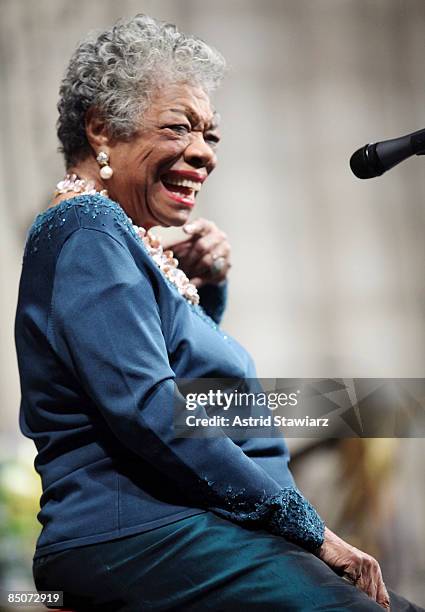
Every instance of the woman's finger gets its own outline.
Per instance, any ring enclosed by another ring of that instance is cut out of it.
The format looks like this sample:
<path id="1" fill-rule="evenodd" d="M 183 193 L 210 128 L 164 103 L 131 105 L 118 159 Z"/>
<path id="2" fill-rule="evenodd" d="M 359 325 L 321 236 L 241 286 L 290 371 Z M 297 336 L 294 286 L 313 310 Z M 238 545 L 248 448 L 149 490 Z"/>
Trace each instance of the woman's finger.
<path id="1" fill-rule="evenodd" d="M 230 253 L 230 246 L 225 242 L 223 240 L 220 233 L 215 233 L 204 237 L 203 237 L 193 243 L 192 249 L 186 252 L 184 258 L 184 262 L 187 267 L 191 267 L 199 269 L 199 263 L 202 259 L 203 265 L 212 265 L 206 261 L 209 258 L 214 259 L 213 254 L 217 254 L 216 258 L 220 256 L 227 257 L 227 254 Z"/>
<path id="2" fill-rule="evenodd" d="M 217 269 L 217 263 L 220 268 L 226 267 L 227 269 L 231 266 L 230 262 L 229 257 L 230 250 L 226 249 L 220 249 L 212 253 L 207 253 L 197 260 L 193 267 L 194 272 L 201 274 L 205 272 L 210 269 Z"/>
<path id="3" fill-rule="evenodd" d="M 390 597 L 383 580 L 382 573 L 381 569 L 379 567 L 379 575 L 376 602 L 386 609 L 390 609 Z"/>
<path id="4" fill-rule="evenodd" d="M 190 279 L 190 283 L 194 285 L 198 288 L 204 283 L 203 279 L 199 277 L 194 277 Z"/>
<path id="5" fill-rule="evenodd" d="M 205 254 L 213 251 L 220 247 L 224 248 L 225 240 L 224 234 L 220 232 L 215 232 L 206 235 L 193 242 L 193 253 L 198 256 L 201 256 Z"/>
<path id="6" fill-rule="evenodd" d="M 230 258 L 231 250 L 230 244 L 227 242 L 223 242 L 225 243 L 220 244 L 216 249 L 212 250 L 211 255 L 214 260 L 220 257 L 223 257 L 228 260 Z"/>
<path id="7" fill-rule="evenodd" d="M 378 589 L 378 593 L 376 601 L 380 605 L 386 610 L 390 610 L 390 598 L 387 590 L 384 584 L 381 586 L 383 587 Z"/>
<path id="8" fill-rule="evenodd" d="M 216 227 L 213 222 L 203 218 L 199 218 L 183 226 L 183 231 L 189 235 L 193 235 L 197 234 L 204 235 Z"/>
<path id="9" fill-rule="evenodd" d="M 356 585 L 378 603 L 388 608 L 389 606 L 389 596 L 384 583 L 383 580 L 381 569 L 378 562 L 373 557 L 365 560 L 362 569 L 362 573 Z"/>

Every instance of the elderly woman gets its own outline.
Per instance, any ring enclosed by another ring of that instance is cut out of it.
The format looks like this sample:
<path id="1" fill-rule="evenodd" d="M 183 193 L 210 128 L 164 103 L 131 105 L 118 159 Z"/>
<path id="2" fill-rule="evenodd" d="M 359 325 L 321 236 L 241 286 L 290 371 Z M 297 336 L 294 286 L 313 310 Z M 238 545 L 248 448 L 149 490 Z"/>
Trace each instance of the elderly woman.
<path id="1" fill-rule="evenodd" d="M 64 591 L 64 604 L 76 610 L 347 610 L 378 610 L 390 604 L 377 561 L 333 535 L 295 485 L 288 467 L 288 452 L 283 439 L 252 439 L 241 443 L 226 436 L 176 438 L 173 433 L 173 398 L 176 378 L 255 379 L 255 368 L 247 351 L 219 327 L 229 266 L 229 245 L 215 224 L 201 219 L 188 223 L 199 192 L 215 166 L 219 119 L 208 98 L 222 76 L 225 63 L 220 54 L 195 37 L 183 35 L 173 26 L 139 15 L 81 43 L 72 58 L 60 90 L 58 131 L 68 174 L 58 185 L 52 205 L 38 216 L 30 229 L 25 250 L 16 319 L 16 341 L 22 389 L 20 424 L 23 433 L 34 440 L 38 452 L 35 465 L 44 485 L 39 516 L 42 527 L 34 556 L 33 573 L 38 590 Z M 181 265 L 150 231 L 153 226 L 184 226 L 188 237 L 174 247 Z M 392 607 L 410 604 L 392 594 Z"/>

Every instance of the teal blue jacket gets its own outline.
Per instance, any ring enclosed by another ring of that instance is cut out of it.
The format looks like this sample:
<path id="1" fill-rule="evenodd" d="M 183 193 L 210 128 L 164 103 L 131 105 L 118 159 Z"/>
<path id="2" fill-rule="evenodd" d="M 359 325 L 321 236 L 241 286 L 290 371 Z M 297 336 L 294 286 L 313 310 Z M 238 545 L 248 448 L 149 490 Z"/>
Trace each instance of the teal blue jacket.
<path id="1" fill-rule="evenodd" d="M 29 232 L 25 248 L 15 324 L 15 337 L 22 393 L 20 424 L 23 434 L 34 440 L 38 453 L 34 464 L 43 486 L 38 518 L 42 525 L 35 556 L 142 532 L 198 513 L 212 511 L 231 520 L 264 528 L 314 549 L 323 539 L 323 521 L 295 487 L 288 465 L 289 455 L 283 438 L 253 439 L 237 443 L 229 437 L 207 438 L 174 438 L 173 433 L 173 402 L 175 378 L 256 378 L 255 366 L 248 353 L 217 325 L 224 305 L 220 290 L 205 289 L 202 296 L 205 308 L 191 305 L 164 276 L 134 231 L 131 221 L 118 204 L 98 194 L 73 197 L 38 215 Z"/>

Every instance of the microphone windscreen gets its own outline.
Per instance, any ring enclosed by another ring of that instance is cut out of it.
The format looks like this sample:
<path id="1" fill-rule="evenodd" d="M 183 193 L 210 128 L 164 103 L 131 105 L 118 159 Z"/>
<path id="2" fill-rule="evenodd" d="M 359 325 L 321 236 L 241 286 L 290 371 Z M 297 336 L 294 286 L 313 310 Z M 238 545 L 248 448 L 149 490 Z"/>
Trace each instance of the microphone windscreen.
<path id="1" fill-rule="evenodd" d="M 372 166 L 369 159 L 367 150 L 369 145 L 365 145 L 365 146 L 359 149 L 351 156 L 350 161 L 350 166 L 352 171 L 356 177 L 362 179 L 366 179 L 375 177 L 379 175 L 376 171 Z"/>

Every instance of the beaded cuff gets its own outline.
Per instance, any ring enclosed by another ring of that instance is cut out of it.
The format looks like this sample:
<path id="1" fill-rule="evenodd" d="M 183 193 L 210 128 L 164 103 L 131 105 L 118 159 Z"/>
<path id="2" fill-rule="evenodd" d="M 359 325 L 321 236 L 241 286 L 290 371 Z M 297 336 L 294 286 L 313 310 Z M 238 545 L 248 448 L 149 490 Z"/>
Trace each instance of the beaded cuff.
<path id="1" fill-rule="evenodd" d="M 271 532 L 285 537 L 309 550 L 314 551 L 323 543 L 324 537 L 324 523 L 313 506 L 307 501 L 297 489 L 291 488 L 285 488 L 268 502 L 269 506 L 272 510 L 269 523 Z"/>
<path id="2" fill-rule="evenodd" d="M 246 510 L 247 502 L 236 501 L 239 496 L 232 495 L 226 496 L 231 511 L 221 511 L 217 509 L 219 513 L 236 522 L 257 524 L 273 534 L 279 535 L 313 552 L 323 544 L 325 525 L 315 509 L 295 487 L 285 487 L 276 495 L 269 497 L 263 497 L 253 510 Z"/>

